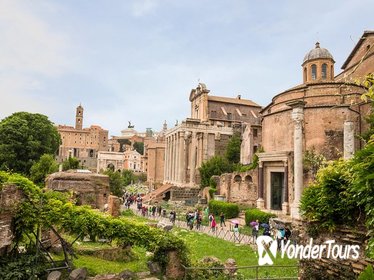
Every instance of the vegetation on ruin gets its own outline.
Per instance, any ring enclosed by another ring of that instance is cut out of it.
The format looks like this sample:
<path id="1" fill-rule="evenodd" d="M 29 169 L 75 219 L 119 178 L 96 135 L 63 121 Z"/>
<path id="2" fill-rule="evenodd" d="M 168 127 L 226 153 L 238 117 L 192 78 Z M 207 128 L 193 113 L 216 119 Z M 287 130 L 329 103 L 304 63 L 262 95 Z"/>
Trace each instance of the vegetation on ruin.
<path id="1" fill-rule="evenodd" d="M 362 97 L 365 101 L 371 101 L 371 110 L 374 111 L 374 73 L 370 73 L 372 74 L 367 75 L 365 79 L 361 84 L 365 87 L 366 87 L 367 91 Z M 370 136 L 374 134 L 374 113 L 367 115 L 366 120 L 369 125 L 369 130 L 362 134 L 363 141 L 364 139 L 367 143 L 370 139 Z"/>
<path id="2" fill-rule="evenodd" d="M 77 158 L 73 157 L 69 157 L 69 158 L 63 161 L 62 166 L 63 171 L 66 171 L 72 169 L 78 169 L 80 164 L 79 160 Z"/>
<path id="3" fill-rule="evenodd" d="M 87 206 L 75 206 L 73 202 L 68 199 L 67 195 L 51 191 L 43 191 L 28 179 L 18 174 L 11 174 L 4 172 L 0 172 L 0 181 L 2 185 L 7 183 L 14 184 L 24 192 L 25 198 L 19 206 L 14 219 L 14 225 L 15 245 L 22 241 L 28 236 L 32 236 L 38 227 L 49 228 L 53 227 L 75 236 L 89 236 L 92 241 L 98 238 L 105 238 L 124 248 L 130 245 L 135 245 L 146 248 L 154 253 L 154 260 L 159 262 L 161 266 L 165 268 L 167 260 L 167 252 L 176 250 L 183 264 L 188 264 L 187 252 L 186 247 L 182 240 L 171 234 L 167 233 L 160 229 L 154 228 L 139 222 L 123 218 L 115 218 L 103 214 L 94 210 Z"/>
<path id="4" fill-rule="evenodd" d="M 17 112 L 0 121 L 0 170 L 7 170 L 24 174 L 29 176 L 31 166 L 44 154 L 56 154 L 60 143 L 60 137 L 55 126 L 53 124 L 47 117 L 41 114 L 35 114 L 24 112 Z"/>
<path id="5" fill-rule="evenodd" d="M 218 218 L 221 213 L 224 213 L 226 219 L 228 219 L 238 217 L 239 213 L 239 206 L 235 203 L 223 202 L 225 201 L 210 200 L 209 203 L 209 211 L 214 214 Z"/>

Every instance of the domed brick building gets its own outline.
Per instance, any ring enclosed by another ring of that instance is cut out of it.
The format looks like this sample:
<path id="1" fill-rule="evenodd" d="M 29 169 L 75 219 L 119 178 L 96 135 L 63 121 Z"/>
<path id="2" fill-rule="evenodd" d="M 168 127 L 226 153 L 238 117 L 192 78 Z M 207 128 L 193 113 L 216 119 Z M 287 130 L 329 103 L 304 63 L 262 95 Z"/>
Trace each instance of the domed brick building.
<path id="1" fill-rule="evenodd" d="M 349 158 L 362 144 L 356 136 L 366 130 L 365 118 L 370 110 L 369 104 L 363 102 L 360 97 L 365 89 L 350 81 L 355 72 L 352 68 L 346 69 L 335 78 L 334 73 L 334 59 L 330 52 L 317 42 L 314 48 L 306 54 L 302 63 L 302 69 L 303 83 L 297 86 L 280 93 L 273 98 L 271 103 L 262 110 L 262 143 L 264 152 L 259 154 L 259 183 L 257 206 L 265 210 L 277 213 L 289 214 L 294 218 L 299 218 L 299 204 L 302 191 L 307 181 L 303 168 L 303 155 L 308 151 L 323 155 L 327 160 L 336 159 L 342 157 Z M 374 32 L 367 30 L 343 66 L 354 66 L 361 69 L 360 77 L 374 71 L 374 66 L 372 62 L 374 52 L 371 46 L 374 42 Z"/>

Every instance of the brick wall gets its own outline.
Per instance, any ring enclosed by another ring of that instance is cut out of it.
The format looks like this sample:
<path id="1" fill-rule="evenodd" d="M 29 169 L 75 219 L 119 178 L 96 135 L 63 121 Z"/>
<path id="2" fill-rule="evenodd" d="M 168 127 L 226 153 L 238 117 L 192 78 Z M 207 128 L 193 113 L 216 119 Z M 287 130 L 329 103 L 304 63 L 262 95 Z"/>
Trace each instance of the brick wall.
<path id="1" fill-rule="evenodd" d="M 322 244 L 328 240 L 336 240 L 335 244 L 348 245 L 360 245 L 359 256 L 358 260 L 352 259 L 342 259 L 324 258 L 312 260 L 304 260 L 300 261 L 300 274 L 299 276 L 301 280 L 318 279 L 322 274 L 327 279 L 334 279 L 349 280 L 354 279 L 365 269 L 368 264 L 374 265 L 374 260 L 368 259 L 365 255 L 365 249 L 368 239 L 367 230 L 362 226 L 356 226 L 353 228 L 344 227 L 340 226 L 332 232 L 325 232 L 321 233 L 316 237 L 314 237 L 313 244 Z M 299 235 L 300 238 L 299 243 L 304 244 L 308 243 L 311 237 L 306 230 L 306 224 L 298 224 L 298 229 L 294 229 L 301 233 Z"/>
<path id="2" fill-rule="evenodd" d="M 217 190 L 218 194 L 225 196 L 228 202 L 233 202 L 248 205 L 255 206 L 258 196 L 257 192 L 258 186 L 258 170 L 257 169 L 244 172 L 240 172 L 228 173 L 221 175 L 217 181 Z"/>

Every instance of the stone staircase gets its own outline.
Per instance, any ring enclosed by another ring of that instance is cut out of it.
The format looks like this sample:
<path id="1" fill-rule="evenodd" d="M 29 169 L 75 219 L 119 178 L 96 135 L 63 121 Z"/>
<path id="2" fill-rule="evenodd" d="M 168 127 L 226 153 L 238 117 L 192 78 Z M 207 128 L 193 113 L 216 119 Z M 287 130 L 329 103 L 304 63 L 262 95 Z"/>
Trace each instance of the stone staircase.
<path id="1" fill-rule="evenodd" d="M 150 193 L 149 193 L 143 197 L 143 203 L 153 203 L 156 201 L 160 201 L 163 199 L 163 195 L 173 187 L 173 185 L 169 184 L 167 184 L 162 186 Z"/>

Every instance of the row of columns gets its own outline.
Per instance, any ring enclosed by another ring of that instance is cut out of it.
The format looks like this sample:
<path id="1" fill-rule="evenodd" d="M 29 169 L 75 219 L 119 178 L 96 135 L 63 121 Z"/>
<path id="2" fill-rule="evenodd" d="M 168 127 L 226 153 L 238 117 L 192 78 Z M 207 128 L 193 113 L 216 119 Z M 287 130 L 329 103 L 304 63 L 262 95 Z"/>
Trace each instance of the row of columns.
<path id="1" fill-rule="evenodd" d="M 165 166 L 164 177 L 166 182 L 176 184 L 184 184 L 189 183 L 193 186 L 196 182 L 196 168 L 201 165 L 202 162 L 208 159 L 208 133 L 180 130 L 166 137 Z M 189 178 L 186 178 L 187 170 L 189 168 Z"/>

